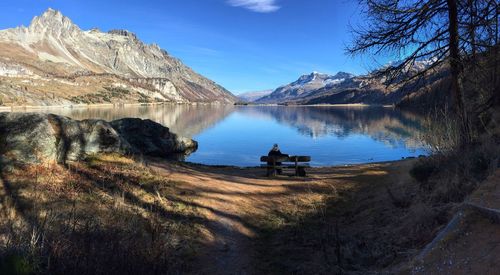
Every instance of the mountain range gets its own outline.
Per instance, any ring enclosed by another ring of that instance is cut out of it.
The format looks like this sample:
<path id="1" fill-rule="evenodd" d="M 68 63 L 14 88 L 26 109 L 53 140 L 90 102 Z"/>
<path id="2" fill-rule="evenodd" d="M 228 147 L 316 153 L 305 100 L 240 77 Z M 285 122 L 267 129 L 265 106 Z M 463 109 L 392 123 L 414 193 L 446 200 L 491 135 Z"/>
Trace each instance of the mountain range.
<path id="1" fill-rule="evenodd" d="M 365 75 L 356 75 L 344 72 L 339 72 L 334 75 L 314 72 L 300 76 L 295 82 L 278 87 L 269 94 L 265 94 L 259 97 L 260 93 L 248 93 L 252 96 L 245 94 L 239 96 L 240 100 L 252 103 L 261 104 L 291 104 L 295 105 L 324 104 L 351 104 L 355 103 L 372 104 L 408 104 L 408 100 L 412 101 L 421 97 L 428 92 L 424 88 L 426 85 L 432 89 L 441 89 L 443 85 L 442 81 L 447 75 L 447 69 L 440 67 L 422 78 L 418 78 L 407 83 L 403 83 L 402 79 L 396 79 L 391 82 L 383 74 L 379 74 L 380 70 L 374 71 Z M 418 61 L 413 64 L 404 70 L 405 76 L 411 76 L 423 71 L 428 67 L 431 62 L 425 61 Z M 394 66 L 395 63 L 387 66 Z"/>
<path id="2" fill-rule="evenodd" d="M 253 91 L 240 94 L 237 96 L 240 101 L 243 102 L 253 102 L 259 99 L 272 93 L 275 90 L 269 89 L 267 90 L 257 91 Z"/>
<path id="3" fill-rule="evenodd" d="M 195 72 L 155 44 L 146 44 L 140 41 L 136 35 L 126 30 L 114 30 L 103 32 L 97 29 L 82 30 L 67 17 L 55 10 L 49 9 L 41 15 L 34 17 L 28 27 L 21 26 L 0 31 L 0 105 L 56 105 L 105 103 L 156 102 L 187 102 L 232 103 L 237 100 L 235 96 L 216 83 Z"/>
<path id="4" fill-rule="evenodd" d="M 341 85 L 347 81 L 348 82 L 355 76 L 344 72 L 340 72 L 334 75 L 325 74 L 316 72 L 312 72 L 311 74 L 301 76 L 299 79 L 289 84 L 279 87 L 271 93 L 256 100 L 255 103 L 278 103 L 290 101 L 294 101 L 300 98 L 305 98 L 317 91 L 329 87 L 333 87 Z"/>

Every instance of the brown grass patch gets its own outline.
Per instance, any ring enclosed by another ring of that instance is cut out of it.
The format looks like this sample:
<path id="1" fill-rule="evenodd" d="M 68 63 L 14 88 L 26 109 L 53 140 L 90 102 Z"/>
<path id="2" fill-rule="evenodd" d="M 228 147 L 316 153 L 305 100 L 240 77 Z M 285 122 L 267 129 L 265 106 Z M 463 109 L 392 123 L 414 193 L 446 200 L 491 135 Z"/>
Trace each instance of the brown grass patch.
<path id="1" fill-rule="evenodd" d="M 59 274 L 79 272 L 84 274 L 147 273 L 170 272 L 174 273 L 189 270 L 189 264 L 195 257 L 200 243 L 201 219 L 195 208 L 186 205 L 182 206 L 168 198 L 179 196 L 175 191 L 176 186 L 182 184 L 157 175 L 148 167 L 135 163 L 132 159 L 115 155 L 92 156 L 85 162 L 69 163 L 67 168 L 57 165 L 39 165 L 26 167 L 2 174 L 2 182 L 0 232 L 0 272 L 10 272 L 20 266 L 29 272 Z"/>

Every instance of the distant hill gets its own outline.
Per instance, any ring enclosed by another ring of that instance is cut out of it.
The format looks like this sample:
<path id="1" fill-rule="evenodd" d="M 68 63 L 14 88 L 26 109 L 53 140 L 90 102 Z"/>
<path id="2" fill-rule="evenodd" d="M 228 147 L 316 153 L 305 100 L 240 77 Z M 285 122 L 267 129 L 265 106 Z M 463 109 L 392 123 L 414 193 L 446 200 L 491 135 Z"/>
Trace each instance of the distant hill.
<path id="1" fill-rule="evenodd" d="M 40 16 L 36 16 L 28 27 L 23 26 L 0 31 L 0 101 L 5 105 L 43 105 L 89 103 L 150 102 L 208 102 L 231 103 L 236 102 L 236 97 L 216 83 L 198 74 L 155 44 L 148 45 L 140 41 L 136 35 L 126 30 L 113 30 L 105 33 L 95 29 L 84 31 L 58 11 L 49 9 Z"/>
<path id="2" fill-rule="evenodd" d="M 264 91 L 260 91 L 248 92 L 237 95 L 237 96 L 240 101 L 247 102 L 253 102 L 259 100 L 259 99 L 268 95 L 272 93 L 274 91 L 272 90 L 262 90 Z"/>

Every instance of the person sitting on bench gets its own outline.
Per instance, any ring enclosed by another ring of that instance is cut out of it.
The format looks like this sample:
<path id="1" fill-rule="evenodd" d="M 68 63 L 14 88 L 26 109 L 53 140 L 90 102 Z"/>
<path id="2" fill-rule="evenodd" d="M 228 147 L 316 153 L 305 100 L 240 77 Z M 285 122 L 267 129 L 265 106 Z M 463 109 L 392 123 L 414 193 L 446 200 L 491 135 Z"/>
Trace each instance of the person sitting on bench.
<path id="1" fill-rule="evenodd" d="M 268 156 L 286 157 L 290 157 L 288 156 L 290 155 L 281 153 L 278 144 L 274 144 L 271 150 L 269 151 Z M 281 175 L 282 173 L 282 169 L 280 168 L 275 170 L 277 171 L 276 172 Z M 279 166 L 283 163 L 279 162 L 276 162 L 275 165 Z M 268 165 L 273 165 L 273 162 L 269 161 L 268 160 Z"/>

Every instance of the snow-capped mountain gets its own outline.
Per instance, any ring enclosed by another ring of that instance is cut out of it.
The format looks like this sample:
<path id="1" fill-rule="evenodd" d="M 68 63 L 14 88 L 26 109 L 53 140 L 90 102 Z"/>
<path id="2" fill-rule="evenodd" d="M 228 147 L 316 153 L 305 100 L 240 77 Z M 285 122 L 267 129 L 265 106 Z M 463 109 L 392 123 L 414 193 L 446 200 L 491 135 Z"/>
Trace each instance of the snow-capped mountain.
<path id="1" fill-rule="evenodd" d="M 416 60 L 412 63 L 408 63 L 404 65 L 401 71 L 405 74 L 414 74 L 423 71 L 427 69 L 433 64 L 437 61 L 437 57 L 432 59 L 426 60 Z M 385 70 L 389 68 L 394 68 L 402 65 L 404 61 L 400 60 L 396 61 L 393 61 L 389 62 L 380 69 L 381 70 Z"/>
<path id="2" fill-rule="evenodd" d="M 125 30 L 114 30 L 107 32 L 102 32 L 97 29 L 82 30 L 67 17 L 52 9 L 49 9 L 40 16 L 36 16 L 28 27 L 23 26 L 0 31 L 0 86 L 4 103 L 21 104 L 100 103 L 111 101 L 138 102 L 162 101 L 183 102 L 211 102 L 232 103 L 237 99 L 226 90 L 212 81 L 198 74 L 155 44 L 146 44 L 140 41 L 135 34 Z M 18 102 L 21 95 L 25 102 Z"/>
<path id="3" fill-rule="evenodd" d="M 318 90 L 326 88 L 338 86 L 356 77 L 352 74 L 344 72 L 340 72 L 334 75 L 324 74 L 325 73 L 312 72 L 311 74 L 303 75 L 297 80 L 289 84 L 279 87 L 270 94 L 257 100 L 258 103 L 278 103 L 289 100 L 294 100 L 308 96 Z"/>
<path id="4" fill-rule="evenodd" d="M 396 66 L 402 63 L 392 62 L 378 70 L 373 71 L 365 75 L 360 75 L 356 76 L 345 72 L 340 72 L 334 75 L 323 74 L 315 72 L 302 76 L 297 80 L 291 83 L 278 88 L 270 94 L 255 101 L 256 103 L 269 104 L 349 104 L 355 103 L 376 104 L 395 104 L 402 101 L 406 97 L 414 92 L 419 92 L 422 84 L 416 79 L 412 82 L 405 85 L 404 81 L 405 77 L 401 76 L 398 78 L 389 79 L 383 72 L 386 68 Z M 403 69 L 403 74 L 414 75 L 428 68 L 434 61 L 429 61 L 421 60 L 407 66 Z M 427 82 L 434 82 L 446 76 L 447 69 L 440 67 L 438 70 L 425 76 Z"/>

